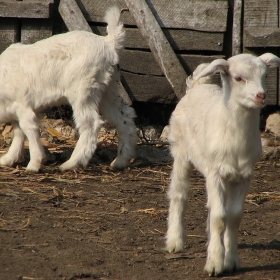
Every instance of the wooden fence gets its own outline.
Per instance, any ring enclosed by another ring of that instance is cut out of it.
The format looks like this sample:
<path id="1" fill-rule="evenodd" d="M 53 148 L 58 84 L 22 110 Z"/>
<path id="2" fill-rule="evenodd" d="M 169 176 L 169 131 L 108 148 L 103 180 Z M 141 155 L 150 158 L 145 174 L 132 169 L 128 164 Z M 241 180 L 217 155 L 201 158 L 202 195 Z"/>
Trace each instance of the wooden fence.
<path id="1" fill-rule="evenodd" d="M 132 101 L 163 103 L 176 103 L 184 91 L 185 77 L 191 73 L 197 65 L 203 62 L 209 62 L 216 58 L 227 57 L 240 52 L 249 52 L 257 55 L 269 51 L 279 56 L 280 37 L 279 20 L 279 0 L 260 1 L 256 0 L 203 1 L 195 0 L 83 0 L 76 0 L 75 4 L 82 13 L 93 32 L 102 35 L 106 35 L 106 27 L 103 19 L 106 9 L 115 4 L 122 10 L 121 19 L 125 26 L 126 32 L 125 48 L 121 55 L 120 64 L 122 76 L 122 83 L 128 95 Z M 11 0 L 0 0 L 0 53 L 13 42 L 32 43 L 55 34 L 68 31 L 64 23 L 65 17 L 63 9 L 59 9 L 62 4 L 70 6 L 70 15 L 72 13 L 72 19 L 78 17 L 71 8 L 71 4 L 74 0 L 25 0 L 21 1 Z M 267 82 L 268 92 L 268 105 L 280 105 L 279 90 L 279 71 L 275 69 L 269 73 Z"/>

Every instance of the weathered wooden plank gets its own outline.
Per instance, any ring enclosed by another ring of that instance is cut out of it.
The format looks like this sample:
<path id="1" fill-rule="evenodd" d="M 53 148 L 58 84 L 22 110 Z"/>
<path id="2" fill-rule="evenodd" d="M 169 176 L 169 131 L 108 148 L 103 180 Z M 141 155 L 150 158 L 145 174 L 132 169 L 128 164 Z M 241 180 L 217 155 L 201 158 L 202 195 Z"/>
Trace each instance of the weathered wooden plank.
<path id="1" fill-rule="evenodd" d="M 15 19 L 5 18 L 6 19 L 1 19 L 0 24 L 0 54 L 9 46 L 13 43 L 18 42 L 19 40 L 19 20 Z"/>
<path id="2" fill-rule="evenodd" d="M 151 52 L 139 51 L 127 50 L 123 50 L 120 55 L 120 68 L 125 71 L 127 72 L 131 72 L 137 74 L 151 75 L 158 76 L 164 76 L 163 72 L 156 61 L 152 53 Z"/>
<path id="3" fill-rule="evenodd" d="M 266 82 L 267 95 L 266 102 L 267 105 L 277 105 L 278 103 L 277 97 L 278 87 L 278 69 L 268 69 L 268 72 Z"/>
<path id="4" fill-rule="evenodd" d="M 188 73 L 192 73 L 196 68 L 199 64 L 204 63 L 209 63 L 216 59 L 222 58 L 226 58 L 225 57 L 221 55 L 211 56 L 193 55 L 190 55 L 180 54 L 178 56 L 184 67 L 187 71 Z"/>
<path id="5" fill-rule="evenodd" d="M 126 50 L 123 55 L 126 59 L 121 59 L 121 66 L 123 78 L 124 79 L 123 83 L 128 93 L 133 101 L 152 102 L 169 104 L 179 102 L 171 87 L 158 68 L 155 61 L 151 60 L 148 74 L 145 68 L 148 65 L 144 62 L 152 58 L 152 54 L 150 53 L 138 51 L 128 51 Z M 221 58 L 221 56 L 211 56 L 189 55 L 179 55 L 180 60 L 184 63 L 185 61 L 186 68 L 189 68 L 189 73 L 191 73 L 199 64 L 213 61 L 214 59 Z M 185 80 L 183 83 L 184 91 L 185 92 Z M 219 79 L 217 76 L 217 83 Z M 134 57 L 134 62 L 131 64 L 133 60 Z"/>
<path id="6" fill-rule="evenodd" d="M 204 32 L 188 30 L 170 29 L 163 29 L 163 31 L 170 44 L 174 50 L 186 51 L 191 50 L 197 50 L 204 51 L 202 50 L 213 51 L 219 51 L 219 52 L 223 51 L 224 33 L 215 32 L 215 33 Z"/>
<path id="7" fill-rule="evenodd" d="M 90 27 L 84 17 L 80 9 L 75 0 L 61 0 L 59 6 L 59 12 L 61 15 L 66 25 L 69 30 L 83 30 L 91 32 L 92 31 Z"/>
<path id="8" fill-rule="evenodd" d="M 245 47 L 279 47 L 280 45 L 280 28 L 260 27 L 254 27 L 250 28 L 246 28 L 244 31 L 244 42 L 243 42 Z"/>
<path id="9" fill-rule="evenodd" d="M 169 104 L 170 103 L 176 103 L 178 99 L 177 98 L 172 88 L 168 82 L 165 77 L 142 75 L 126 72 L 122 72 L 123 80 L 124 78 L 123 84 L 130 97 L 133 101 L 149 102 Z"/>
<path id="10" fill-rule="evenodd" d="M 278 0 L 244 0 L 244 29 L 254 27 L 278 27 Z"/>
<path id="11" fill-rule="evenodd" d="M 204 51 L 202 50 L 211 51 L 215 51 L 219 52 L 223 51 L 224 33 L 217 32 L 213 33 L 188 30 L 178 29 L 166 29 L 162 29 L 164 34 L 168 40 L 172 48 L 176 51 L 187 51 L 191 50 L 195 51 L 197 50 Z M 126 27 L 125 30 L 126 32 L 125 47 L 130 48 L 145 49 L 149 48 L 148 44 L 141 34 L 138 28 L 132 28 Z M 98 26 L 94 25 L 96 26 L 91 26 L 93 32 L 102 35 L 106 35 L 106 27 L 102 26 Z"/>
<path id="12" fill-rule="evenodd" d="M 53 23 L 52 19 L 39 19 L 41 20 L 35 19 L 22 19 L 21 30 L 21 42 L 25 44 L 31 44 L 43 39 L 47 38 L 51 36 L 52 36 Z"/>
<path id="13" fill-rule="evenodd" d="M 242 19 L 242 9 L 243 1 L 241 0 L 234 0 L 233 15 L 232 37 L 232 54 L 233 56 L 238 54 L 241 53 L 242 39 L 241 31 Z"/>
<path id="14" fill-rule="evenodd" d="M 174 1 L 166 0 L 150 0 L 146 2 L 152 10 L 154 15 L 159 23 L 161 27 L 170 28 L 177 28 L 190 29 L 203 31 L 226 32 L 227 15 L 228 7 L 227 1 L 194 1 L 178 0 Z M 87 20 L 90 21 L 103 22 L 103 17 L 107 8 L 113 5 L 117 5 L 123 9 L 127 8 L 124 0 L 76 0 L 82 10 Z M 135 21 L 128 11 L 123 11 L 122 18 L 123 23 L 129 25 L 136 25 Z"/>
<path id="15" fill-rule="evenodd" d="M 163 72 L 158 65 L 154 57 L 151 52 L 142 51 L 136 50 L 123 50 L 120 56 L 120 66 L 123 71 L 130 72 L 137 74 L 159 76 L 164 76 Z M 178 54 L 177 56 L 185 68 L 185 69 L 190 75 L 197 66 L 202 63 L 207 63 L 212 61 L 215 59 L 223 57 L 221 56 L 212 56 L 190 55 L 186 55 Z M 185 82 L 182 83 L 185 84 Z"/>
<path id="16" fill-rule="evenodd" d="M 157 62 L 161 68 L 165 76 L 172 87 L 176 95 L 179 99 L 183 96 L 184 92 L 184 88 L 182 85 L 183 81 L 185 81 L 187 75 L 184 70 L 172 48 L 163 33 L 157 21 L 151 11 L 145 0 L 139 0 L 135 2 L 132 0 L 125 0 L 128 7 L 130 11 L 137 23 L 137 25 L 142 35 L 147 41 L 152 52 Z"/>
<path id="17" fill-rule="evenodd" d="M 52 15 L 52 8 L 53 0 L 47 1 L 49 2 L 41 1 L 36 1 L 38 2 L 30 1 L 19 1 L 1 0 L 0 3 L 0 17 L 26 18 L 50 18 Z"/>

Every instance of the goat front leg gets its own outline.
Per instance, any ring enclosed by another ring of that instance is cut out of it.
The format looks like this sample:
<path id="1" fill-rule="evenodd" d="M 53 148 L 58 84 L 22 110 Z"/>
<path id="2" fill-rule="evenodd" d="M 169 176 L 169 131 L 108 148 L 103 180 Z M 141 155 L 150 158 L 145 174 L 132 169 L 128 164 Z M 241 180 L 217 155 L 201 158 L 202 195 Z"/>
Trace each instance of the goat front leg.
<path id="1" fill-rule="evenodd" d="M 171 182 L 169 188 L 168 195 L 170 202 L 169 208 L 168 223 L 168 228 L 166 236 L 166 250 L 169 252 L 177 252 L 182 251 L 184 247 L 185 237 L 185 227 L 184 216 L 186 208 L 189 187 L 190 185 L 190 175 L 192 167 L 191 163 L 187 160 L 187 156 L 179 155 L 183 153 L 178 149 L 177 156 L 174 157 L 174 161 L 173 168 L 171 176 Z M 173 155 L 174 153 L 174 147 L 173 149 Z"/>
<path id="2" fill-rule="evenodd" d="M 29 142 L 30 161 L 27 166 L 26 169 L 27 172 L 37 172 L 40 170 L 42 163 L 45 158 L 45 153 L 42 145 L 40 141 L 38 129 L 38 121 L 36 116 L 34 112 L 31 108 L 23 106 L 17 110 L 17 112 L 19 120 L 19 125 L 21 129 L 26 136 Z M 22 140 L 22 134 L 21 136 L 20 140 Z"/>
<path id="3" fill-rule="evenodd" d="M 225 255 L 224 264 L 225 271 L 231 272 L 240 268 L 240 261 L 237 250 L 238 248 L 238 231 L 241 221 L 243 214 L 244 203 L 247 192 L 248 192 L 251 181 L 251 179 L 245 179 L 245 180 L 236 184 L 232 183 L 228 185 L 227 192 L 227 205 L 226 203 L 227 213 L 226 228 L 224 236 Z"/>
<path id="4" fill-rule="evenodd" d="M 0 165 L 5 166 L 13 166 L 15 163 L 23 160 L 23 151 L 25 135 L 19 126 L 18 122 L 14 122 L 12 123 L 13 127 L 13 139 L 10 147 L 8 151 L 5 155 L 0 158 Z"/>
<path id="5" fill-rule="evenodd" d="M 215 175 L 211 175 L 206 177 L 206 184 L 208 200 L 207 202 L 208 214 L 207 228 L 208 236 L 207 261 L 206 260 L 205 270 L 209 276 L 217 276 L 221 274 L 224 270 L 224 257 L 225 251 L 223 243 L 223 237 L 225 229 L 226 221 L 225 196 L 225 187 L 221 179 Z"/>
<path id="6" fill-rule="evenodd" d="M 59 167 L 61 171 L 78 168 L 79 166 L 86 167 L 89 161 L 92 157 L 96 148 L 98 140 L 98 136 L 100 128 L 103 123 L 100 116 L 98 112 L 98 106 L 99 102 L 94 95 L 90 97 L 82 103 L 76 104 L 73 108 L 74 119 L 80 136 L 75 148 L 69 160 L 64 163 Z"/>

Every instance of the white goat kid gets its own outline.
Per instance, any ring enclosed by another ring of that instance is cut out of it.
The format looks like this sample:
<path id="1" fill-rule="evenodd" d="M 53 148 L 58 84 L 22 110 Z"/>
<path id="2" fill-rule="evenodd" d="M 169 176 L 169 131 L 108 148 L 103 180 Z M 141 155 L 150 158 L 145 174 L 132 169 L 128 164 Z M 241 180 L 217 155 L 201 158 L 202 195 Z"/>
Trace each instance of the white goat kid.
<path id="1" fill-rule="evenodd" d="M 265 80 L 267 67 L 279 67 L 280 59 L 272 54 L 267 53 L 259 57 L 248 54 L 243 54 L 232 57 L 228 60 L 218 59 L 207 65 L 199 66 L 194 73 L 194 78 L 189 78 L 187 82 L 189 87 L 186 94 L 178 104 L 171 118 L 169 140 L 174 162 L 168 194 L 170 202 L 166 248 L 169 252 L 177 252 L 183 250 L 185 237 L 184 216 L 190 183 L 190 176 L 193 165 L 206 177 L 208 219 L 207 223 L 208 241 L 208 251 L 205 271 L 211 276 L 216 276 L 225 271 L 232 271 L 240 267 L 237 245 L 238 230 L 243 213 L 244 201 L 253 176 L 253 165 L 259 159 L 262 149 L 259 128 L 259 113 L 265 102 Z M 217 72 L 221 73 L 223 88 L 209 83 L 209 77 Z"/>
<path id="2" fill-rule="evenodd" d="M 118 74 L 115 68 L 119 61 L 118 52 L 122 49 L 124 41 L 124 34 L 123 26 L 120 22 L 120 10 L 116 7 L 112 7 L 106 12 L 105 19 L 108 24 L 107 30 L 108 35 L 104 37 L 83 31 L 74 31 L 54 36 L 30 45 L 14 44 L 1 54 L 0 59 L 0 123 L 12 122 L 14 130 L 14 136 L 13 141 L 7 154 L 0 158 L 0 165 L 10 166 L 22 159 L 24 138 L 29 138 L 30 160 L 26 170 L 30 172 L 36 172 L 40 169 L 44 156 L 44 151 L 39 139 L 36 113 L 47 107 L 64 104 L 68 104 L 72 106 L 75 123 L 80 135 L 78 142 L 69 160 L 60 166 L 61 171 L 87 165 L 96 148 L 99 129 L 103 122 L 99 113 L 100 112 L 109 123 L 116 126 L 119 134 L 119 140 L 118 157 L 110 164 L 114 168 L 124 168 L 133 156 L 137 137 L 134 121 L 135 113 L 133 109 L 125 104 L 118 94 Z"/>

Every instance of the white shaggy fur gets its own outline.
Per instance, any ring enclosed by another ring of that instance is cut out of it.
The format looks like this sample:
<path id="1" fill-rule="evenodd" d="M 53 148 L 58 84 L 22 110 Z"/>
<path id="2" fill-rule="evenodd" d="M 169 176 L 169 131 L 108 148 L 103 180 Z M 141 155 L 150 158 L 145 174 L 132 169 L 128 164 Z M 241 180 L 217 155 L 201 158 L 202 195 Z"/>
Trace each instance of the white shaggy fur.
<path id="1" fill-rule="evenodd" d="M 190 182 L 190 177 L 193 165 L 206 177 L 208 218 L 207 224 L 208 240 L 208 251 L 205 271 L 211 276 L 218 275 L 225 271 L 232 271 L 240 267 L 240 263 L 237 248 L 238 229 L 242 216 L 245 197 L 248 191 L 253 175 L 253 166 L 260 156 L 262 151 L 259 127 L 259 118 L 260 108 L 265 104 L 265 78 L 268 66 L 277 68 L 280 64 L 280 58 L 268 53 L 258 57 L 247 54 L 243 54 L 232 57 L 228 60 L 218 59 L 207 65 L 200 65 L 194 73 L 194 78 L 187 81 L 189 87 L 186 94 L 178 104 L 171 118 L 169 140 L 174 162 L 168 194 L 170 202 L 166 247 L 169 252 L 177 252 L 183 250 L 185 238 L 184 217 Z M 204 79 L 217 72 L 221 73 L 223 87 L 211 84 L 211 80 Z"/>
<path id="2" fill-rule="evenodd" d="M 133 109 L 126 105 L 118 94 L 118 86 L 119 80 L 118 73 L 115 69 L 119 61 L 118 51 L 123 47 L 124 35 L 123 25 L 119 22 L 120 12 L 115 6 L 106 11 L 105 19 L 108 24 L 108 35 L 104 37 L 83 31 L 74 31 L 54 36 L 30 45 L 13 44 L 0 55 L 0 123 L 12 122 L 14 129 L 14 138 L 8 153 L 0 158 L 0 165 L 10 166 L 21 159 L 23 155 L 23 145 L 25 136 L 29 139 L 30 161 L 26 169 L 30 172 L 37 172 L 40 168 L 45 154 L 39 139 L 36 113 L 47 107 L 64 104 L 71 104 L 73 111 L 75 123 L 80 135 L 79 139 L 70 159 L 60 166 L 61 171 L 87 165 L 96 148 L 98 132 L 103 122 L 99 113 L 101 113 L 108 122 L 116 126 L 119 133 L 119 140 L 118 157 L 110 164 L 114 168 L 122 168 L 127 165 L 133 156 L 137 137 L 134 121 L 135 113 Z"/>

